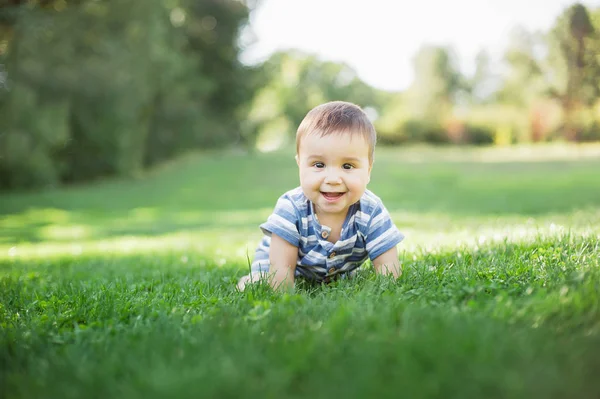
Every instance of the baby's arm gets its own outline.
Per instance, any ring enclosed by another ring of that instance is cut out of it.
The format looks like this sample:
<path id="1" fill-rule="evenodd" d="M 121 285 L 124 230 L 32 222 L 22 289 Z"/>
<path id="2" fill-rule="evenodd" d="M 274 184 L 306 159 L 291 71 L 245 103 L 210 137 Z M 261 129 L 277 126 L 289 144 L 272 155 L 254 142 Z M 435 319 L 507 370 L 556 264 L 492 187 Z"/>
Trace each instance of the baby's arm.
<path id="1" fill-rule="evenodd" d="M 398 278 L 402 273 L 401 265 L 398 256 L 398 252 L 395 246 L 394 247 L 385 252 L 373 260 L 373 262 L 376 273 L 384 275 L 388 275 L 391 274 L 394 278 Z"/>
<path id="2" fill-rule="evenodd" d="M 282 238 L 275 234 L 272 234 L 269 255 L 270 266 L 269 271 L 270 277 L 269 282 L 274 289 L 286 289 L 293 288 L 295 272 L 298 256 L 298 248 Z"/>

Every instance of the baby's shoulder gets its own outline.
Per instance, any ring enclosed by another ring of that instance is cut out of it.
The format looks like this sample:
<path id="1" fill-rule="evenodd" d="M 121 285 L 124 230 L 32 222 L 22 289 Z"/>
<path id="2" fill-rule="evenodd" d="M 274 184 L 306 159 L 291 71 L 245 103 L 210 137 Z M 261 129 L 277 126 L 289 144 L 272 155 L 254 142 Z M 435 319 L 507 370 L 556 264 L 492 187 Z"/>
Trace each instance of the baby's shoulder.
<path id="1" fill-rule="evenodd" d="M 360 211 L 368 215 L 378 212 L 376 211 L 383 206 L 381 199 L 375 194 L 369 190 L 365 190 L 365 191 L 360 200 Z"/>
<path id="2" fill-rule="evenodd" d="M 294 204 L 295 205 L 302 205 L 306 203 L 307 202 L 307 198 L 304 194 L 300 186 L 295 188 L 287 191 L 283 194 L 281 195 L 280 199 L 285 199 Z"/>
<path id="3" fill-rule="evenodd" d="M 300 216 L 306 215 L 309 206 L 308 201 L 300 186 L 295 188 L 290 190 L 281 195 L 278 200 L 277 208 L 283 207 L 292 211 L 292 210 Z"/>

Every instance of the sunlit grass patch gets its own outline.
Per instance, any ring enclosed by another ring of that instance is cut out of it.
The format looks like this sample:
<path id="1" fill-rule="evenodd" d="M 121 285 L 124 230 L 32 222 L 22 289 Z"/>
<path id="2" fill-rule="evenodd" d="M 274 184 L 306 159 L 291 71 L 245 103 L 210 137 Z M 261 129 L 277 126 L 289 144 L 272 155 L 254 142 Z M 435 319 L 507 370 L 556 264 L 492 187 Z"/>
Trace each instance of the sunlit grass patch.
<path id="1" fill-rule="evenodd" d="M 226 228 L 213 228 L 206 231 L 184 231 L 156 236 L 134 235 L 122 236 L 93 240 L 80 240 L 72 242 L 56 242 L 24 243 L 0 246 L 0 259 L 7 258 L 37 259 L 58 258 L 65 256 L 96 255 L 100 256 L 106 254 L 115 256 L 136 254 L 141 255 L 151 253 L 157 256 L 174 251 L 185 251 L 215 257 L 220 265 L 233 260 L 240 261 L 252 257 L 259 237 L 253 229 L 237 229 L 233 231 Z"/>

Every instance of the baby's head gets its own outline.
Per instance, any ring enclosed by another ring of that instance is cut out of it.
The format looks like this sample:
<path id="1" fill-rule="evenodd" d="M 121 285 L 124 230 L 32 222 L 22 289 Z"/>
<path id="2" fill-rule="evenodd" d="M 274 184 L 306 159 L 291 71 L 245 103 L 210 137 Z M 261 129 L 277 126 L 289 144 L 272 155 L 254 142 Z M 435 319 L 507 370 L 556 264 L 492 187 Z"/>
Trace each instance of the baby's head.
<path id="1" fill-rule="evenodd" d="M 351 205 L 360 200 L 369 182 L 376 139 L 376 133 L 366 114 L 357 106 L 350 103 L 337 101 L 320 105 L 310 111 L 299 126 L 297 133 L 297 150 L 296 159 L 299 169 L 300 184 L 305 195 L 314 205 L 317 217 L 343 219 Z"/>
<path id="2" fill-rule="evenodd" d="M 358 106 L 349 102 L 337 101 L 333 101 L 318 106 L 309 111 L 299 126 L 296 136 L 296 152 L 299 153 L 300 146 L 303 138 L 309 135 L 316 135 L 323 137 L 330 135 L 348 135 L 351 139 L 354 137 L 362 137 L 369 146 L 369 160 L 372 165 L 373 160 L 374 150 L 376 143 L 376 132 L 372 124 L 363 110 Z"/>

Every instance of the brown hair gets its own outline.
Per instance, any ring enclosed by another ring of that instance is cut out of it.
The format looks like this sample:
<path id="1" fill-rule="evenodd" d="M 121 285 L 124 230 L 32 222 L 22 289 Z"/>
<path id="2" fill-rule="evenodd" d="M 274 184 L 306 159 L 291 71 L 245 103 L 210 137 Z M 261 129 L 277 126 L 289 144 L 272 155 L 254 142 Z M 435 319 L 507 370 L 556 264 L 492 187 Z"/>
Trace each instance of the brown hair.
<path id="1" fill-rule="evenodd" d="M 342 134 L 359 135 L 365 138 L 369 146 L 369 160 L 373 162 L 373 155 L 376 142 L 376 132 L 372 124 L 363 110 L 358 106 L 352 103 L 341 101 L 334 101 L 319 105 L 308 112 L 298 128 L 296 136 L 296 151 L 298 152 L 302 137 L 308 134 L 320 134 L 322 137 L 330 134 Z"/>

